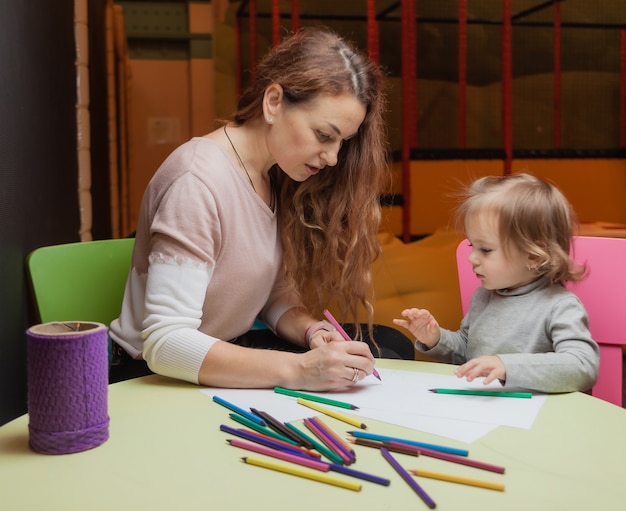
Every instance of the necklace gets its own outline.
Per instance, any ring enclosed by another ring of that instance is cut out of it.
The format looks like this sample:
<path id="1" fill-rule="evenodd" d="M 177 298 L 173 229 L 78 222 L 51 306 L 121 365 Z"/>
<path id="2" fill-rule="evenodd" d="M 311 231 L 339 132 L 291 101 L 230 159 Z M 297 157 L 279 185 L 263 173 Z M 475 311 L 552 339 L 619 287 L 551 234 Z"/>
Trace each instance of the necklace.
<path id="1" fill-rule="evenodd" d="M 224 125 L 223 129 L 226 136 L 238 160 L 240 164 L 247 176 L 254 191 L 256 192 L 256 189 L 251 178 L 243 161 L 236 149 L 231 139 L 228 134 L 226 129 L 226 125 Z"/>
<path id="2" fill-rule="evenodd" d="M 229 142 L 237 158 L 240 165 L 243 169 L 247 176 L 252 187 L 254 191 L 258 194 L 250 175 L 244 163 L 227 132 L 225 124 L 223 128 L 225 135 Z M 271 172 L 270 173 L 270 201 L 269 206 L 272 211 L 274 211 L 275 205 L 275 195 Z"/>

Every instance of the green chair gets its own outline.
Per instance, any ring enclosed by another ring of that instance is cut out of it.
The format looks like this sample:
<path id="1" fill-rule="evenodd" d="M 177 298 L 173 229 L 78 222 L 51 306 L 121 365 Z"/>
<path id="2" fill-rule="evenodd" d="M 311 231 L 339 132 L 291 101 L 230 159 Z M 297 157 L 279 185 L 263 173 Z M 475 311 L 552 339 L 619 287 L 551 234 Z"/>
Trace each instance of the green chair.
<path id="1" fill-rule="evenodd" d="M 27 256 L 27 269 L 40 322 L 45 323 L 55 321 L 96 321 L 107 325 L 119 315 L 130 265 L 134 242 L 134 238 L 126 238 L 64 244 L 38 248 Z"/>

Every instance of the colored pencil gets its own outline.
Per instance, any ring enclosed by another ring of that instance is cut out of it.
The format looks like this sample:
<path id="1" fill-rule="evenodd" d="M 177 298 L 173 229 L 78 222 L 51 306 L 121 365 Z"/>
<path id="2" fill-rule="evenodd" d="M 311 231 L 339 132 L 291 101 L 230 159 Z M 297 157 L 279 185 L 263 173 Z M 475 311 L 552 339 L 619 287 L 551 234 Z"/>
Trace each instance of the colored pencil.
<path id="1" fill-rule="evenodd" d="M 292 435 L 300 439 L 299 441 L 302 446 L 307 449 L 312 449 L 310 450 L 316 449 L 316 446 L 307 435 L 304 435 L 301 431 L 294 427 L 290 424 L 285 422 L 284 424 L 287 429 L 291 431 Z"/>
<path id="2" fill-rule="evenodd" d="M 256 433 L 240 429 L 232 428 L 226 425 L 220 425 L 220 430 L 222 431 L 271 448 L 285 451 L 304 456 L 317 457 L 310 454 L 304 449 L 298 446 L 294 446 Z"/>
<path id="3" fill-rule="evenodd" d="M 328 434 L 310 419 L 306 418 L 303 421 L 306 427 L 329 449 L 337 455 L 341 460 L 336 463 L 343 463 L 348 464 L 353 462 L 354 458 L 339 447 Z"/>
<path id="4" fill-rule="evenodd" d="M 261 426 L 266 426 L 264 420 L 260 417 L 241 408 L 236 405 L 225 400 L 216 395 L 215 394 L 212 398 L 214 402 L 215 402 L 229 409 L 234 412 L 239 414 L 256 423 Z"/>
<path id="5" fill-rule="evenodd" d="M 329 310 L 327 308 L 322 312 L 327 319 L 335 328 L 341 335 L 346 341 L 352 341 L 351 337 L 347 333 L 343 328 L 337 321 Z M 380 375 L 374 367 L 372 375 L 373 374 L 378 380 L 382 380 L 381 379 Z"/>
<path id="6" fill-rule="evenodd" d="M 439 394 L 464 395 L 477 396 L 503 397 L 516 398 L 532 398 L 532 392 L 511 392 L 494 390 L 494 391 L 475 389 L 461 389 L 439 388 L 428 389 L 431 392 Z"/>
<path id="7" fill-rule="evenodd" d="M 358 438 L 352 438 L 347 440 L 355 444 L 379 449 L 384 447 L 390 451 L 415 456 L 419 456 L 419 452 L 417 447 L 411 446 L 407 447 L 401 446 L 394 446 L 391 442 L 385 443 L 380 441 Z"/>
<path id="8" fill-rule="evenodd" d="M 320 458 L 321 454 L 316 450 L 310 449 L 303 446 L 297 445 L 292 444 L 279 439 L 274 439 L 263 434 L 252 430 L 240 429 L 243 431 L 254 437 L 259 437 L 265 439 L 270 439 L 274 442 L 282 445 L 286 448 L 289 448 L 289 450 L 296 451 L 300 454 L 315 458 Z"/>
<path id="9" fill-rule="evenodd" d="M 316 403 L 305 400 L 301 398 L 297 398 L 297 402 L 302 405 L 306 406 L 317 411 L 341 421 L 345 422 L 349 424 L 362 429 L 366 429 L 368 427 L 359 420 L 348 416 L 338 412 L 324 407 Z"/>
<path id="10" fill-rule="evenodd" d="M 307 457 L 294 454 L 284 451 L 263 446 L 255 443 L 251 443 L 236 439 L 228 439 L 227 441 L 230 445 L 279 459 L 311 468 L 317 470 L 328 472 L 330 468 L 329 464 Z"/>
<path id="11" fill-rule="evenodd" d="M 335 464 L 329 464 L 330 470 L 345 474 L 354 477 L 385 486 L 389 486 L 390 480 L 386 478 L 374 475 L 360 471 L 347 467 L 343 465 Z"/>
<path id="12" fill-rule="evenodd" d="M 436 503 L 432 499 L 421 487 L 415 480 L 397 461 L 386 448 L 382 448 L 381 452 L 383 456 L 392 466 L 396 471 L 415 492 L 426 504 L 429 508 L 433 509 L 436 507 Z"/>
<path id="13" fill-rule="evenodd" d="M 329 463 L 325 461 L 318 462 L 325 465 L 331 470 L 347 475 L 365 480 L 378 484 L 386 486 L 390 485 L 390 480 L 385 478 L 360 471 L 350 468 L 338 463 Z M 288 426 L 293 427 L 293 424 L 287 423 Z"/>
<path id="14" fill-rule="evenodd" d="M 475 468 L 502 474 L 505 474 L 505 468 L 503 467 L 468 458 L 466 457 L 442 452 L 421 447 L 415 447 L 419 454 L 426 456 L 435 458 Z M 403 444 L 395 442 L 389 442 L 389 445 L 397 446 Z"/>
<path id="15" fill-rule="evenodd" d="M 280 387 L 275 387 L 273 392 L 294 397 L 300 397 L 307 400 L 317 402 L 324 404 L 338 407 L 343 408 L 355 410 L 359 409 L 359 407 L 350 403 L 345 402 L 324 397 L 316 395 L 304 393 L 287 389 Z"/>
<path id="16" fill-rule="evenodd" d="M 333 451 L 320 442 L 318 440 L 307 435 L 303 432 L 290 423 L 286 423 L 287 427 L 295 431 L 302 436 L 312 443 L 313 447 L 320 455 L 320 456 L 324 456 L 330 460 L 335 463 L 342 463 L 343 459 Z"/>
<path id="17" fill-rule="evenodd" d="M 319 429 L 317 425 L 311 422 L 310 419 L 304 419 L 303 423 L 327 449 L 326 455 L 332 462 L 340 464 L 348 463 L 352 462 L 346 454 L 339 450 L 333 442 Z"/>
<path id="18" fill-rule="evenodd" d="M 450 447 L 426 443 L 389 436 L 374 434 L 358 430 L 349 432 L 347 433 L 353 436 L 357 437 L 385 442 L 396 442 L 429 449 L 456 455 L 461 456 L 467 456 L 469 452 L 464 449 Z"/>
<path id="19" fill-rule="evenodd" d="M 326 432 L 339 447 L 352 457 L 354 457 L 354 450 L 350 444 L 344 440 L 329 426 L 319 417 L 314 416 L 309 419 L 317 424 L 322 430 Z"/>
<path id="20" fill-rule="evenodd" d="M 441 480 L 444 481 L 473 486 L 500 491 L 504 491 L 505 487 L 504 484 L 487 481 L 450 474 L 431 471 L 420 469 L 409 469 L 409 472 L 417 476 Z"/>
<path id="21" fill-rule="evenodd" d="M 291 465 L 286 465 L 267 460 L 250 457 L 243 457 L 242 460 L 245 463 L 277 471 L 296 476 L 336 486 L 355 491 L 361 491 L 362 485 L 351 481 L 347 481 L 314 471 L 305 470 Z"/>
<path id="22" fill-rule="evenodd" d="M 298 445 L 298 443 L 292 439 L 274 431 L 266 427 L 262 427 L 255 423 L 240 415 L 232 413 L 228 416 L 235 421 L 248 427 L 253 430 L 258 432 L 264 435 L 281 440 L 294 445 Z"/>
<path id="23" fill-rule="evenodd" d="M 258 410 L 255 408 L 251 408 L 252 413 L 262 418 L 268 425 L 272 429 L 277 433 L 291 439 L 298 444 L 303 445 L 309 449 L 313 447 L 309 442 L 305 444 L 306 440 L 301 437 L 296 435 L 293 431 L 286 427 L 284 423 L 270 415 L 269 413 L 262 411 Z"/>

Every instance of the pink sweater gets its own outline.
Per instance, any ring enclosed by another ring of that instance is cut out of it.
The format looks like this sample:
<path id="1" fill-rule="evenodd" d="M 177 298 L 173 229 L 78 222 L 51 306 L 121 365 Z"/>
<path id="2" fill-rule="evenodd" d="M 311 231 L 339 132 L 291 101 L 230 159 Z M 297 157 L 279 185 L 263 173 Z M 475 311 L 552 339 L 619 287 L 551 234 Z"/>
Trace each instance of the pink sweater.
<path id="1" fill-rule="evenodd" d="M 220 145 L 206 138 L 195 138 L 176 149 L 162 164 L 147 187 L 141 207 L 134 251 L 121 314 L 110 326 L 110 337 L 135 357 L 145 359 L 151 369 L 157 373 L 197 383 L 200 366 L 210 348 L 219 340 L 230 340 L 248 331 L 258 315 L 272 330 L 285 311 L 300 304 L 297 294 L 286 282 L 282 268 L 282 248 L 275 215 L 257 194 Z"/>

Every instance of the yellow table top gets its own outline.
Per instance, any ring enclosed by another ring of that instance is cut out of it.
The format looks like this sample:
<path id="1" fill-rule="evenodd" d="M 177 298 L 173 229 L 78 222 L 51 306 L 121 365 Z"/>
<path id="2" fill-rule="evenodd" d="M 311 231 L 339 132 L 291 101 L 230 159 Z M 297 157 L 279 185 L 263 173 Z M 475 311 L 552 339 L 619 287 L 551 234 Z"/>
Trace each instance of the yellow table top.
<path id="1" fill-rule="evenodd" d="M 182 510 L 270 509 L 275 510 L 390 510 L 429 509 L 375 449 L 356 445 L 357 462 L 351 467 L 391 479 L 389 487 L 349 478 L 363 484 L 360 493 L 248 465 L 239 460 L 246 452 L 227 445 L 226 438 L 234 438 L 219 430 L 220 423 L 241 427 L 229 419 L 227 410 L 215 404 L 195 386 L 154 375 L 111 385 L 109 391 L 110 439 L 96 449 L 69 455 L 45 455 L 32 452 L 28 446 L 28 416 L 23 416 L 0 428 L 0 504 L 6 510 Z M 626 504 L 626 410 L 581 393 L 549 396 L 531 429 L 500 427 L 470 445 L 368 419 L 370 432 L 469 449 L 471 458 L 506 467 L 504 476 L 427 457 L 393 454 L 405 468 L 423 468 L 505 483 L 506 489 L 502 492 L 429 479 L 416 479 L 442 510 L 554 511 L 559 510 L 622 510 Z M 437 363 L 379 360 L 379 367 L 450 374 L 450 367 Z M 335 419 L 323 418 L 337 433 L 354 429 Z"/>

